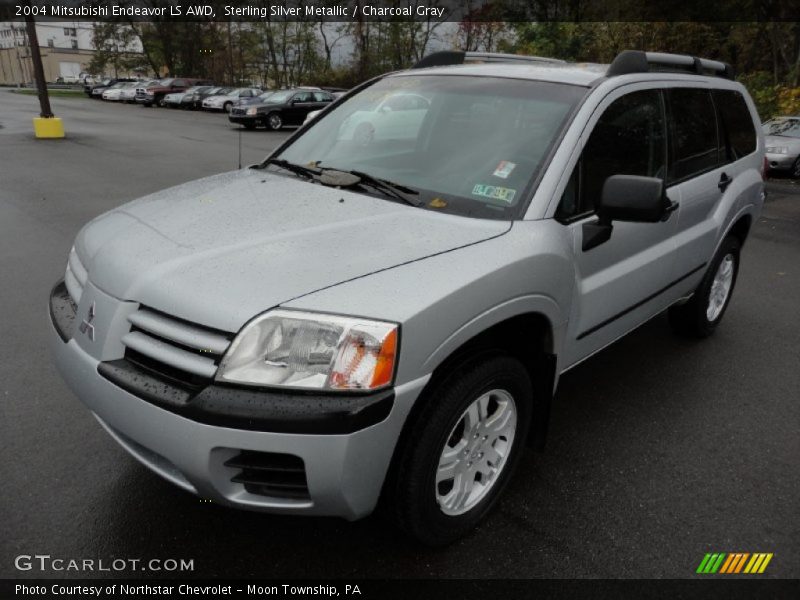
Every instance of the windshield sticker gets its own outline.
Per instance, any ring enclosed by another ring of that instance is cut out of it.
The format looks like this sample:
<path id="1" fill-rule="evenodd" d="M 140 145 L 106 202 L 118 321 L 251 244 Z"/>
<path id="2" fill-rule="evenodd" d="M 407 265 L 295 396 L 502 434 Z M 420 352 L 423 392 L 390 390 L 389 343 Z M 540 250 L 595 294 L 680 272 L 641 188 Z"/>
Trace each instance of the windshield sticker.
<path id="1" fill-rule="evenodd" d="M 498 165 L 493 174 L 495 176 L 503 179 L 507 179 L 510 175 L 516 166 L 516 164 L 512 162 L 508 161 L 501 161 Z"/>
<path id="2" fill-rule="evenodd" d="M 472 191 L 472 195 L 480 196 L 501 201 L 509 205 L 512 205 L 517 191 L 514 189 L 491 185 L 481 184 L 476 184 Z"/>

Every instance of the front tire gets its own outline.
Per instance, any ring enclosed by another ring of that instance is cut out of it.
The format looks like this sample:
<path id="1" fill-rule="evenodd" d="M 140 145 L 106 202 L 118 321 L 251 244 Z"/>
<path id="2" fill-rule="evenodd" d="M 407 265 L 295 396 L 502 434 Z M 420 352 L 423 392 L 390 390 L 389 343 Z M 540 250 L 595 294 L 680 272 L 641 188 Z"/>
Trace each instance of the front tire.
<path id="1" fill-rule="evenodd" d="M 676 332 L 690 337 L 703 338 L 710 336 L 721 321 L 731 299 L 738 273 L 741 243 L 736 237 L 728 236 L 723 242 L 711 263 L 703 279 L 690 300 L 684 304 L 674 306 L 669 309 L 669 320 Z"/>
<path id="2" fill-rule="evenodd" d="M 387 489 L 392 518 L 400 529 L 422 543 L 433 546 L 446 545 L 469 533 L 488 513 L 506 486 L 520 458 L 531 421 L 533 390 L 528 372 L 519 360 L 498 352 L 473 358 L 454 369 L 429 391 L 427 400 L 399 454 Z"/>
<path id="3" fill-rule="evenodd" d="M 266 120 L 267 128 L 274 131 L 280 130 L 283 126 L 283 122 L 280 114 L 273 112 L 268 115 Z"/>

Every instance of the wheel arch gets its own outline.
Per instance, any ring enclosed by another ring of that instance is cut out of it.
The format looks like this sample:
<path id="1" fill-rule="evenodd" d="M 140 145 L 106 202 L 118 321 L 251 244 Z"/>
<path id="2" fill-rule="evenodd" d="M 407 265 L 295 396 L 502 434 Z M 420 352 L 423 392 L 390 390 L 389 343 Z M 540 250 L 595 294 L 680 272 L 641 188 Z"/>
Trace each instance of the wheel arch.
<path id="1" fill-rule="evenodd" d="M 542 310 L 526 310 L 497 319 L 490 316 L 506 312 L 499 308 L 484 315 L 484 319 L 474 320 L 460 329 L 447 341 L 459 343 L 444 343 L 429 358 L 425 365 L 433 365 L 431 377 L 406 418 L 397 448 L 399 448 L 430 398 L 430 393 L 446 374 L 461 363 L 483 353 L 504 352 L 520 360 L 528 372 L 534 388 L 534 409 L 532 413 L 533 422 L 530 431 L 529 443 L 540 449 L 544 446 L 551 403 L 557 376 L 558 327 L 554 326 L 553 314 Z M 520 307 L 516 301 L 506 305 Z M 463 335 L 465 331 L 472 332 L 469 336 Z"/>
<path id="2" fill-rule="evenodd" d="M 743 247 L 752 225 L 752 215 L 745 213 L 737 218 L 728 231 L 726 235 L 733 235 L 739 240 L 741 248 Z"/>
<path id="3" fill-rule="evenodd" d="M 530 375 L 534 391 L 534 405 L 531 414 L 531 425 L 526 443 L 541 451 L 545 443 L 551 403 L 556 379 L 557 359 L 554 352 L 557 333 L 549 316 L 539 311 L 527 311 L 509 317 L 488 326 L 464 341 L 440 360 L 434 369 L 430 378 L 407 415 L 394 449 L 383 487 L 384 493 L 388 484 L 394 480 L 398 460 L 421 414 L 431 399 L 431 392 L 449 371 L 465 361 L 483 353 L 506 352 L 520 360 Z"/>

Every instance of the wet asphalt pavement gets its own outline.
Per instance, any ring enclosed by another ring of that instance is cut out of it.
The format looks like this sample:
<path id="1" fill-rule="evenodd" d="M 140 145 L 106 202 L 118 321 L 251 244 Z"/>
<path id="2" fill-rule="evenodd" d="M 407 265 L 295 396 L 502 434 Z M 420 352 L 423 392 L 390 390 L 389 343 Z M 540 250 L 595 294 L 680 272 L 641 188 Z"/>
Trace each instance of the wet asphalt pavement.
<path id="1" fill-rule="evenodd" d="M 547 448 L 543 455 L 528 451 L 513 482 L 492 516 L 470 537 L 445 550 L 427 550 L 401 538 L 378 515 L 353 524 L 338 519 L 292 518 L 236 511 L 203 502 L 161 480 L 119 448 L 63 384 L 48 356 L 47 296 L 52 284 L 61 277 L 74 235 L 85 221 L 126 201 L 167 186 L 236 167 L 239 136 L 224 116 L 116 105 L 82 99 L 53 99 L 54 111 L 64 119 L 69 138 L 57 142 L 35 141 L 30 131 L 37 100 L 0 91 L 0 446 L 3 458 L 0 464 L 0 577 L 56 577 L 64 573 L 16 570 L 13 558 L 21 554 L 43 554 L 70 559 L 161 558 L 194 559 L 194 576 L 349 578 L 364 577 L 526 578 L 531 577 L 690 577 L 706 552 L 774 552 L 765 576 L 800 578 L 800 184 L 783 179 L 769 183 L 769 200 L 745 247 L 737 288 L 723 324 L 713 338 L 697 343 L 673 336 L 663 315 L 564 375 L 554 405 Z M 243 164 L 255 163 L 289 134 L 259 131 L 242 133 Z"/>

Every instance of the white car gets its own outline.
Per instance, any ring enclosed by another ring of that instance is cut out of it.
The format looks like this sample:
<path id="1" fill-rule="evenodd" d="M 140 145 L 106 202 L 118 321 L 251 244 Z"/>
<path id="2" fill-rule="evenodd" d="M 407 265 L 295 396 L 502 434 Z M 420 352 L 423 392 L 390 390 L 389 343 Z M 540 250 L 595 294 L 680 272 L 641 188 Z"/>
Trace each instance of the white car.
<path id="1" fill-rule="evenodd" d="M 122 90 L 134 90 L 137 84 L 134 82 L 119 82 L 114 84 L 102 92 L 102 99 L 108 101 L 120 101 Z"/>
<path id="2" fill-rule="evenodd" d="M 182 100 L 185 95 L 185 92 L 176 92 L 165 95 L 164 100 L 164 105 L 172 108 L 176 108 L 180 106 Z"/>
<path id="3" fill-rule="evenodd" d="M 415 139 L 422 122 L 430 106 L 429 100 L 418 94 L 400 92 L 385 96 L 373 109 L 356 111 L 343 121 L 337 137 L 341 140 L 353 140 L 362 145 L 367 145 L 374 140 L 405 139 Z"/>
<path id="4" fill-rule="evenodd" d="M 209 96 L 202 101 L 202 108 L 205 110 L 230 112 L 231 107 L 241 98 L 251 98 L 262 94 L 262 90 L 258 88 L 236 88 L 224 95 Z"/>

